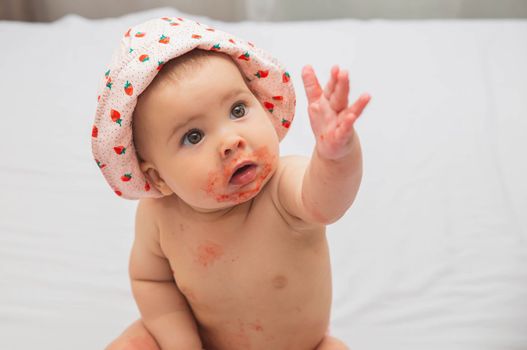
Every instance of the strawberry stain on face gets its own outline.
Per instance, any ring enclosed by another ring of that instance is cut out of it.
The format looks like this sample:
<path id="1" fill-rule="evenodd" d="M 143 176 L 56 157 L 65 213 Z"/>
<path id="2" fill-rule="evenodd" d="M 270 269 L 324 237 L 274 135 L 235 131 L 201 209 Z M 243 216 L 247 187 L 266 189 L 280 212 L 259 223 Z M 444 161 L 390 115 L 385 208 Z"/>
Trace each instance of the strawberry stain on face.
<path id="1" fill-rule="evenodd" d="M 232 174 L 232 169 L 242 160 L 247 159 L 247 156 L 239 156 L 230 160 L 225 166 L 224 170 L 215 171 L 209 173 L 207 184 L 204 189 L 208 196 L 212 197 L 218 202 L 231 202 L 240 203 L 248 200 L 256 195 L 261 189 L 263 184 L 271 172 L 272 172 L 277 161 L 277 156 L 270 153 L 268 149 L 264 146 L 254 152 L 252 156 L 248 158 L 257 164 L 257 178 L 245 186 L 249 188 L 239 190 L 232 193 L 225 193 L 225 189 L 229 186 L 230 177 Z"/>
<path id="2" fill-rule="evenodd" d="M 216 261 L 223 256 L 224 252 L 222 246 L 216 243 L 209 241 L 199 245 L 197 249 L 197 254 L 196 259 L 199 264 L 204 267 L 211 265 Z"/>

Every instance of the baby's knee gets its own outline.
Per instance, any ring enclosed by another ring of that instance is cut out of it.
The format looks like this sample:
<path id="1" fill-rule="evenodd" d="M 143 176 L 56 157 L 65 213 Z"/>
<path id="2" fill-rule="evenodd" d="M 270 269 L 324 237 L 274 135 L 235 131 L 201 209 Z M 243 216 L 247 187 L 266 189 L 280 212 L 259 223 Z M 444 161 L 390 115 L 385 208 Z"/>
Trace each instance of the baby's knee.
<path id="1" fill-rule="evenodd" d="M 144 326 L 141 320 L 138 320 L 131 325 L 116 339 L 109 344 L 104 350 L 160 350 L 155 340 L 152 336 L 147 330 Z"/>
<path id="2" fill-rule="evenodd" d="M 119 337 L 104 349 L 106 350 L 160 350 L 155 341 L 151 337 L 145 336 L 133 336 L 135 337 L 125 338 Z"/>
<path id="3" fill-rule="evenodd" d="M 338 339 L 334 337 L 327 335 L 325 337 L 319 344 L 315 350 L 350 350 L 348 346 L 345 343 Z"/>

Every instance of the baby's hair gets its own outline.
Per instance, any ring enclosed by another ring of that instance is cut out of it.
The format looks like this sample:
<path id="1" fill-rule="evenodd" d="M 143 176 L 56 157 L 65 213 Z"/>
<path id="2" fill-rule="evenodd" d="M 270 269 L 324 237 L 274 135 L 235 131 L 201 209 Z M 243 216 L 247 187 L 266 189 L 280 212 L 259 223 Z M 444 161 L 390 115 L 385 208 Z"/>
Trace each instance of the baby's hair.
<path id="1" fill-rule="evenodd" d="M 145 91 L 150 89 L 154 89 L 159 85 L 163 85 L 172 82 L 176 83 L 182 79 L 182 77 L 189 73 L 194 69 L 202 65 L 205 59 L 221 53 L 214 53 L 216 52 L 197 49 L 193 49 L 185 54 L 172 59 L 165 63 L 160 71 Z"/>
<path id="2" fill-rule="evenodd" d="M 163 65 L 160 71 L 148 86 L 140 95 L 137 100 L 137 104 L 139 104 L 142 96 L 165 86 L 170 83 L 177 83 L 195 69 L 200 67 L 208 58 L 219 55 L 230 59 L 229 55 L 223 53 L 199 49 L 194 49 L 180 56 L 173 58 Z M 134 144 L 136 150 L 136 154 L 140 162 L 144 162 L 144 152 L 137 147 L 138 145 L 136 142 L 135 121 L 140 117 L 136 107 L 132 116 L 132 130 L 133 134 L 132 141 Z M 249 80 L 241 70 L 239 71 L 248 87 L 249 87 Z"/>

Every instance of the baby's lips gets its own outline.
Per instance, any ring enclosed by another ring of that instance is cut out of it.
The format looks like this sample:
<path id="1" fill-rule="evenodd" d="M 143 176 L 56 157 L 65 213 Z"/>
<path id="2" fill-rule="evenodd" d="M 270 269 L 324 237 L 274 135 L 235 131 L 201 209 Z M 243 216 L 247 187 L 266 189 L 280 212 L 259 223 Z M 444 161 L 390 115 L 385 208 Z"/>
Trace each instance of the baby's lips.
<path id="1" fill-rule="evenodd" d="M 244 160 L 246 161 L 239 162 L 229 173 L 230 175 L 228 179 L 230 183 L 232 179 L 237 170 L 238 170 L 245 166 L 250 165 L 256 165 L 256 163 L 252 161 L 248 160 Z"/>
<path id="2" fill-rule="evenodd" d="M 243 170 L 235 173 L 231 178 L 229 182 L 230 184 L 238 186 L 242 186 L 247 184 L 251 182 L 256 178 L 257 174 L 257 165 L 253 163 L 252 163 L 242 167 Z"/>

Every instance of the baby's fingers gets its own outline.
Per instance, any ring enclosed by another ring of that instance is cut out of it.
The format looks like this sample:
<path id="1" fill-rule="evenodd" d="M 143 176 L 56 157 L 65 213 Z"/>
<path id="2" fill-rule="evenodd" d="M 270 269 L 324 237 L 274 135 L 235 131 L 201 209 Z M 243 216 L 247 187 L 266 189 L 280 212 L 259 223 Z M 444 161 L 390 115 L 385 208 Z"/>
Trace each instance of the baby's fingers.
<path id="1" fill-rule="evenodd" d="M 302 77 L 306 94 L 308 100 L 308 104 L 311 104 L 319 99 L 322 94 L 322 90 L 319 83 L 313 68 L 309 64 L 303 68 L 302 73 Z"/>
<path id="2" fill-rule="evenodd" d="M 329 101 L 332 94 L 335 88 L 337 81 L 339 69 L 338 65 L 336 65 L 332 67 L 330 75 L 330 79 L 326 86 L 324 90 L 324 94 L 327 100 Z"/>
<path id="3" fill-rule="evenodd" d="M 364 109 L 368 104 L 371 98 L 371 96 L 367 93 L 363 93 L 355 102 L 355 103 L 344 111 L 345 115 L 351 115 L 354 122 L 360 115 L 361 115 Z"/>
<path id="4" fill-rule="evenodd" d="M 337 80 L 335 88 L 329 99 L 330 105 L 333 110 L 337 113 L 339 113 L 348 106 L 349 82 L 348 70 L 341 70 L 338 74 Z"/>

